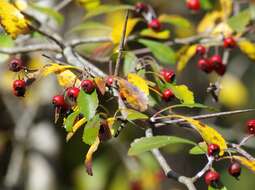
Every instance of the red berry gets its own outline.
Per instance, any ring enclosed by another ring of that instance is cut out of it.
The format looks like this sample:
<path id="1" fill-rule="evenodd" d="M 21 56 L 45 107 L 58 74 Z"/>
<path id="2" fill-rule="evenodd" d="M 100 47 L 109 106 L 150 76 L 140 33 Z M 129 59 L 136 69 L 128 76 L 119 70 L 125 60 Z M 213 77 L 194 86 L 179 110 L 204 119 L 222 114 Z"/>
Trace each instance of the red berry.
<path id="1" fill-rule="evenodd" d="M 201 45 L 197 45 L 196 50 L 196 54 L 197 54 L 201 56 L 205 55 L 206 51 L 206 50 L 205 46 Z"/>
<path id="2" fill-rule="evenodd" d="M 219 152 L 220 152 L 220 148 L 219 145 L 215 144 L 209 144 L 208 147 L 208 155 L 211 156 L 218 156 Z"/>
<path id="3" fill-rule="evenodd" d="M 65 99 L 64 101 L 64 96 L 62 95 L 55 95 L 52 99 L 52 104 L 57 107 L 62 107 L 62 108 L 66 106 Z"/>
<path id="4" fill-rule="evenodd" d="M 187 0 L 186 3 L 187 8 L 194 11 L 199 11 L 201 6 L 200 5 L 200 0 Z"/>
<path id="5" fill-rule="evenodd" d="M 198 61 L 198 65 L 199 69 L 200 69 L 205 72 L 207 73 L 211 73 L 213 70 L 213 66 L 211 62 L 209 61 L 207 60 L 209 59 L 199 59 Z"/>
<path id="6" fill-rule="evenodd" d="M 132 181 L 130 185 L 130 190 L 142 190 L 143 189 L 142 184 L 142 182 L 137 180 L 138 181 Z"/>
<path id="7" fill-rule="evenodd" d="M 169 82 L 173 82 L 175 78 L 175 74 L 173 70 L 162 69 L 161 71 L 161 75 L 164 77 L 165 81 Z"/>
<path id="8" fill-rule="evenodd" d="M 108 86 L 112 86 L 114 79 L 112 76 L 108 76 L 106 79 L 106 85 Z"/>
<path id="9" fill-rule="evenodd" d="M 148 11 L 148 7 L 145 3 L 139 2 L 137 3 L 136 3 L 135 7 L 135 11 L 139 14 L 141 14 Z"/>
<path id="10" fill-rule="evenodd" d="M 247 127 L 249 134 L 251 134 L 255 135 L 255 119 L 252 119 L 247 122 Z"/>
<path id="11" fill-rule="evenodd" d="M 218 74 L 221 76 L 223 76 L 225 74 L 226 70 L 226 66 L 223 64 L 219 65 L 219 66 L 215 68 L 215 70 L 217 73 Z"/>
<path id="12" fill-rule="evenodd" d="M 95 85 L 93 81 L 88 79 L 84 80 L 81 82 L 81 88 L 87 93 L 92 93 L 94 91 L 95 87 Z"/>
<path id="13" fill-rule="evenodd" d="M 241 172 L 241 166 L 238 162 L 235 162 L 231 163 L 228 169 L 229 174 L 236 178 L 238 178 L 240 176 Z"/>
<path id="14" fill-rule="evenodd" d="M 26 91 L 26 84 L 25 80 L 15 80 L 13 83 L 13 91 L 14 95 L 20 97 L 20 96 L 24 96 L 24 95 Z"/>
<path id="15" fill-rule="evenodd" d="M 204 177 L 205 183 L 209 186 L 213 186 L 211 187 L 217 188 L 219 185 L 220 175 L 219 173 L 215 171 L 210 170 L 206 172 Z"/>
<path id="16" fill-rule="evenodd" d="M 161 24 L 157 18 L 153 18 L 155 19 L 152 19 L 148 25 L 148 27 L 156 31 L 159 31 L 161 28 Z"/>
<path id="17" fill-rule="evenodd" d="M 234 48 L 236 46 L 236 42 L 234 38 L 232 37 L 228 37 L 224 39 L 224 48 Z"/>
<path id="18" fill-rule="evenodd" d="M 9 64 L 9 70 L 14 72 L 18 72 L 23 69 L 23 64 L 21 60 L 22 59 L 15 58 L 11 60 Z"/>
<path id="19" fill-rule="evenodd" d="M 67 98 L 68 96 L 71 100 L 75 101 L 79 94 L 80 90 L 79 88 L 75 87 L 69 87 L 71 88 L 67 88 L 66 92 Z"/>
<path id="20" fill-rule="evenodd" d="M 169 101 L 170 100 L 174 97 L 175 97 L 175 96 L 171 90 L 169 89 L 165 89 L 163 92 L 162 97 L 165 101 Z"/>
<path id="21" fill-rule="evenodd" d="M 220 55 L 214 55 L 209 59 L 211 60 L 209 60 L 211 64 L 212 64 L 214 69 L 216 70 L 216 69 L 221 67 L 223 63 L 222 60 L 222 59 Z"/>

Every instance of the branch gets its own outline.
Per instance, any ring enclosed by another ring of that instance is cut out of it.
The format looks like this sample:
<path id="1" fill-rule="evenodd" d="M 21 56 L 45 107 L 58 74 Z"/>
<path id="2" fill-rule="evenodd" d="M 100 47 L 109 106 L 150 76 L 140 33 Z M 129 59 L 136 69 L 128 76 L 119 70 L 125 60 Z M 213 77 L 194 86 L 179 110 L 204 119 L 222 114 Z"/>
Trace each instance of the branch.
<path id="1" fill-rule="evenodd" d="M 159 150 L 160 149 L 154 149 L 150 151 L 152 152 L 152 153 L 160 165 L 161 167 L 164 171 L 165 175 L 169 178 L 171 178 L 183 184 L 190 190 L 196 190 L 196 187 L 195 187 L 193 182 L 191 178 L 183 176 L 179 174 L 172 170 Z M 146 137 L 152 137 L 153 135 L 152 129 L 150 128 L 146 130 Z"/>

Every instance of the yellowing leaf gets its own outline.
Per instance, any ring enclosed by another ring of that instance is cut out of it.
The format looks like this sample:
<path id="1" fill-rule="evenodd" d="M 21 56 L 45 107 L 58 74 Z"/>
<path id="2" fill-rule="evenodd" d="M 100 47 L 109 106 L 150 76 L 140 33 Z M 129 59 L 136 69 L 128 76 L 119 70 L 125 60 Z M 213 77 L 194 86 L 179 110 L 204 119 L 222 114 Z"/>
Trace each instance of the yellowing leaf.
<path id="1" fill-rule="evenodd" d="M 243 165 L 245 166 L 253 172 L 255 172 L 255 160 L 250 160 L 242 156 L 233 156 L 232 158 L 238 161 Z"/>
<path id="2" fill-rule="evenodd" d="M 177 66 L 177 71 L 180 72 L 185 68 L 189 60 L 195 55 L 196 51 L 196 45 L 191 45 L 193 46 L 188 47 L 186 51 L 181 55 L 180 54 L 180 58 Z"/>
<path id="3" fill-rule="evenodd" d="M 143 79 L 143 78 L 136 74 L 130 73 L 128 75 L 128 81 L 139 89 L 147 95 L 149 95 L 149 88 L 147 83 L 146 80 Z"/>
<path id="4" fill-rule="evenodd" d="M 220 86 L 219 98 L 219 102 L 220 102 L 226 106 L 231 107 L 236 107 L 243 106 L 247 103 L 248 97 L 248 93 L 246 88 L 242 82 L 239 79 L 232 75 L 228 74 L 227 74 L 222 78 Z M 238 93 L 238 99 L 237 96 L 236 96 Z"/>
<path id="5" fill-rule="evenodd" d="M 27 20 L 25 18 L 17 8 L 13 5 L 9 3 L 5 0 L 1 0 L 0 3 L 0 24 L 2 25 L 6 32 L 12 36 L 12 38 L 16 38 L 19 34 L 23 34 L 27 33 L 29 29 Z"/>
<path id="6" fill-rule="evenodd" d="M 26 1 L 24 0 L 16 0 L 15 3 L 15 5 L 18 9 L 23 11 L 23 10 L 27 9 L 28 5 Z"/>
<path id="7" fill-rule="evenodd" d="M 101 3 L 100 0 L 76 0 L 76 1 L 79 5 L 83 7 L 87 10 L 89 10 L 97 8 L 100 4 Z"/>
<path id="8" fill-rule="evenodd" d="M 86 155 L 85 162 L 86 169 L 88 174 L 92 176 L 93 175 L 92 166 L 92 157 L 95 151 L 97 150 L 100 143 L 99 137 L 97 137 L 95 142 L 93 142 L 95 143 L 91 145 Z"/>
<path id="9" fill-rule="evenodd" d="M 118 23 L 114 26 L 112 31 L 111 36 L 112 39 L 114 44 L 118 44 L 120 42 L 122 34 L 124 22 L 124 18 L 122 21 Z M 138 18 L 129 18 L 128 20 L 126 32 L 126 37 L 129 36 L 129 35 L 132 31 L 137 23 L 138 23 L 140 19 Z"/>
<path id="10" fill-rule="evenodd" d="M 181 27 L 182 29 L 184 28 L 188 28 L 192 27 L 192 25 L 187 19 L 182 17 L 178 15 L 172 15 L 162 14 L 164 15 L 160 15 L 158 19 L 159 19 L 160 22 L 164 23 L 168 23 L 173 25 L 177 27 Z"/>
<path id="11" fill-rule="evenodd" d="M 169 87 L 171 89 L 176 97 L 177 98 L 184 104 L 193 104 L 195 103 L 194 98 L 193 92 L 189 90 L 187 86 L 183 85 L 173 85 L 169 83 L 168 82 L 167 87 Z"/>
<path id="12" fill-rule="evenodd" d="M 190 123 L 193 128 L 199 132 L 199 133 L 207 144 L 216 144 L 220 147 L 220 151 L 219 155 L 221 156 L 223 155 L 225 150 L 227 149 L 227 145 L 225 140 L 220 133 L 218 133 L 215 129 L 204 124 L 197 120 L 192 119 L 192 118 L 179 115 L 171 115 L 171 117 L 176 118 L 180 118 L 185 120 L 189 123 Z"/>
<path id="13" fill-rule="evenodd" d="M 170 31 L 166 30 L 158 32 L 153 31 L 155 30 L 149 29 L 145 29 L 141 31 L 140 34 L 142 36 L 154 38 L 163 40 L 164 39 L 168 39 L 170 36 Z"/>
<path id="14" fill-rule="evenodd" d="M 72 131 L 68 133 L 66 137 L 66 141 L 68 142 L 79 128 L 86 123 L 87 120 L 85 119 L 87 118 L 83 118 L 81 119 L 75 123 L 73 127 L 72 126 Z"/>
<path id="15" fill-rule="evenodd" d="M 65 88 L 73 86 L 76 82 L 77 86 L 80 82 L 79 78 L 78 80 L 77 77 L 72 71 L 68 70 L 65 70 L 63 71 L 58 74 L 57 73 L 57 78 L 60 86 L 63 86 Z"/>
<path id="16" fill-rule="evenodd" d="M 225 18 L 226 18 L 231 15 L 233 6 L 233 0 L 220 0 L 221 8 L 221 12 L 223 13 L 221 13 L 224 19 Z"/>
<path id="17" fill-rule="evenodd" d="M 124 98 L 131 107 L 138 110 L 142 112 L 146 110 L 148 107 L 148 102 L 149 100 L 147 95 L 137 87 L 132 84 L 129 82 L 123 79 L 119 79 L 120 94 L 122 98 Z"/>
<path id="18" fill-rule="evenodd" d="M 254 59 L 255 59 L 255 44 L 246 39 L 242 40 L 240 40 L 238 44 L 240 49 L 241 49 L 241 51 L 245 53 L 249 58 Z"/>
<path id="19" fill-rule="evenodd" d="M 68 69 L 78 69 L 77 67 L 69 65 L 63 65 L 52 63 L 54 64 L 47 65 L 43 68 L 42 73 L 43 76 L 46 76 L 53 73 L 59 73 L 64 71 Z"/>
<path id="20" fill-rule="evenodd" d="M 216 23 L 220 18 L 221 20 L 221 12 L 219 11 L 212 11 L 214 12 L 207 13 L 204 17 L 200 22 L 197 29 L 198 33 L 201 33 L 210 31 L 215 27 Z"/>
<path id="21" fill-rule="evenodd" d="M 217 24 L 213 30 L 212 33 L 212 35 L 219 35 L 230 36 L 233 32 L 233 31 L 229 25 L 225 22 L 220 22 L 222 23 Z"/>

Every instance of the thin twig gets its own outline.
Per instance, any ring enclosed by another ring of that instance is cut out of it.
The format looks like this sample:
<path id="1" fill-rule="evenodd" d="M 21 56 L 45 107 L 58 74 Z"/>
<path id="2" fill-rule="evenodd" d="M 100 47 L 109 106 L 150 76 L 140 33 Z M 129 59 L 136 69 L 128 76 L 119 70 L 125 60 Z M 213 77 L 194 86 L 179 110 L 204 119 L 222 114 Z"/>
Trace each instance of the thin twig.
<path id="1" fill-rule="evenodd" d="M 122 56 L 123 51 L 124 49 L 126 34 L 126 32 L 128 20 L 129 11 L 127 9 L 127 11 L 124 24 L 122 33 L 121 40 L 119 45 L 119 49 L 117 50 L 119 50 L 117 59 L 115 69 L 114 76 L 117 76 L 118 74 L 119 69 Z"/>
<path id="2" fill-rule="evenodd" d="M 73 1 L 74 0 L 65 0 L 61 1 L 58 5 L 56 5 L 54 9 L 57 11 L 59 11 L 65 7 Z"/>

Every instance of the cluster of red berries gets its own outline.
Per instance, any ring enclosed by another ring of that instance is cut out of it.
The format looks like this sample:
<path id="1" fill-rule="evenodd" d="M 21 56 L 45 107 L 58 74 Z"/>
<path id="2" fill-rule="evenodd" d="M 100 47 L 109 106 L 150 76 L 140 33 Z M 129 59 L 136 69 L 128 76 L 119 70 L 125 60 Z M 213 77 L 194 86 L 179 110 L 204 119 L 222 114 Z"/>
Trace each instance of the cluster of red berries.
<path id="1" fill-rule="evenodd" d="M 161 71 L 161 75 L 164 79 L 166 82 L 171 83 L 175 80 L 175 74 L 173 70 L 167 69 L 162 69 Z M 166 101 L 169 101 L 175 97 L 175 96 L 171 89 L 168 88 L 166 89 L 162 92 L 162 99 Z"/>
<path id="2" fill-rule="evenodd" d="M 137 2 L 139 3 L 136 3 L 135 8 L 135 12 L 140 15 L 143 15 L 145 19 L 147 22 L 148 28 L 150 28 L 155 31 L 160 31 L 161 29 L 161 24 L 159 20 L 157 20 L 159 19 L 154 17 L 156 16 L 146 16 L 149 15 L 153 15 L 152 11 L 151 13 L 149 7 L 147 4 L 141 2 Z"/>
<path id="3" fill-rule="evenodd" d="M 13 93 L 15 96 L 22 97 L 25 95 L 26 89 L 26 85 L 27 87 L 26 81 L 22 79 L 17 79 L 19 80 L 14 80 L 13 83 Z M 19 72 L 25 68 L 23 63 L 21 59 L 15 58 L 11 60 L 9 64 L 9 70 L 13 72 Z"/>

